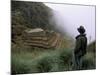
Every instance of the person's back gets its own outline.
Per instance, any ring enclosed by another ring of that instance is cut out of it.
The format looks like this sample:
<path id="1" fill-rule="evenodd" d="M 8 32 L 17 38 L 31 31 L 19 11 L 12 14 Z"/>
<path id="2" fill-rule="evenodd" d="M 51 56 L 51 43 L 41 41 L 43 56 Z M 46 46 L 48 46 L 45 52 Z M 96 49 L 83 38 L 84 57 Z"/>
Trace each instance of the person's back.
<path id="1" fill-rule="evenodd" d="M 78 28 L 78 33 L 79 31 L 80 35 L 76 36 L 76 45 L 74 51 L 75 61 L 76 65 L 78 68 L 79 70 L 80 65 L 80 61 L 83 55 L 84 56 L 86 54 L 87 42 L 87 38 L 85 32 L 85 30 L 83 26 L 81 26 Z"/>
<path id="2" fill-rule="evenodd" d="M 87 41 L 87 38 L 85 34 L 81 34 L 76 37 L 76 41 L 75 54 L 78 54 L 76 55 L 82 57 L 80 56 L 84 56 L 84 54 L 86 54 Z"/>

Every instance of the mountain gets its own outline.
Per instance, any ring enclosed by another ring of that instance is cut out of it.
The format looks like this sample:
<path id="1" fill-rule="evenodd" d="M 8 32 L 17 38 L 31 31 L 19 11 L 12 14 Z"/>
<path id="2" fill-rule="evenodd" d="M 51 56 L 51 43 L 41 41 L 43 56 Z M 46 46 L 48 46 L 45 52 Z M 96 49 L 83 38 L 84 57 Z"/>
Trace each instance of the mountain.
<path id="1" fill-rule="evenodd" d="M 45 45 L 47 42 L 48 44 L 51 39 L 52 42 L 50 43 L 54 44 L 52 43 L 55 42 L 55 45 L 58 41 L 59 43 L 63 37 L 60 37 L 56 43 L 55 41 L 56 41 L 58 37 L 56 35 L 61 34 L 59 35 L 63 35 L 61 31 L 60 30 L 56 30 L 58 29 L 54 27 L 56 26 L 55 24 L 57 23 L 51 22 L 51 20 L 53 15 L 52 12 L 53 10 L 41 2 L 34 2 L 18 1 L 11 1 L 11 12 L 12 28 L 12 43 L 19 44 L 23 45 L 22 44 L 22 43 L 24 44 L 26 40 L 23 40 L 23 38 L 27 38 L 31 37 L 26 35 L 27 33 L 24 32 L 26 31 L 33 30 L 37 28 L 42 29 L 44 29 L 42 30 L 46 32 L 46 33 L 45 37 L 48 38 L 48 42 L 46 41 Z M 49 34 L 51 35 L 51 32 L 53 36 L 51 36 L 53 38 L 49 38 L 48 34 L 49 36 Z M 42 40 L 36 40 L 38 41 L 44 41 Z M 31 41 L 33 40 L 28 39 Z M 38 37 L 41 38 L 43 37 Z M 32 41 L 35 42 L 37 41 Z M 53 35 L 54 33 L 55 35 Z M 53 39 L 54 41 L 52 41 Z M 39 43 L 41 42 L 37 42 Z M 55 33 L 56 31 L 56 34 Z M 24 34 L 24 37 L 23 36 Z"/>
<path id="2" fill-rule="evenodd" d="M 51 30 L 51 27 L 53 26 L 51 26 L 49 21 L 50 17 L 51 15 L 52 17 L 51 10 L 51 9 L 43 4 L 44 3 L 38 2 L 32 2 L 18 1 L 11 1 L 11 13 L 12 27 L 12 41 L 14 41 L 14 40 L 17 36 L 21 36 L 22 35 L 24 30 L 28 29 L 41 28 L 45 30 Z"/>
<path id="3" fill-rule="evenodd" d="M 12 9 L 11 8 L 12 16 L 12 25 L 18 25 L 16 24 L 27 26 L 25 27 L 33 28 L 40 27 L 44 29 L 48 27 L 46 26 L 49 26 L 49 19 L 51 15 L 50 10 L 51 12 L 50 8 L 49 8 L 42 3 L 38 2 L 31 2 L 17 1 L 12 1 L 12 7 L 11 5 Z"/>

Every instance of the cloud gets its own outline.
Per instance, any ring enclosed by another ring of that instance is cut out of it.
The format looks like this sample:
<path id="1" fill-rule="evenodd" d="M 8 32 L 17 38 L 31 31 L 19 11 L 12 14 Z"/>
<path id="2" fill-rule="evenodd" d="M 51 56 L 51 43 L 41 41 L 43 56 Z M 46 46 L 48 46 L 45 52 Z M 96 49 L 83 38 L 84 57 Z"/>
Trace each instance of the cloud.
<path id="1" fill-rule="evenodd" d="M 45 3 L 48 7 L 52 8 L 54 12 L 53 11 L 54 17 L 54 18 L 59 28 L 62 28 L 63 31 L 67 33 L 68 32 L 74 39 L 77 34 L 78 36 L 77 28 L 81 25 L 83 25 L 85 27 L 88 40 L 89 40 L 88 42 L 92 41 L 91 42 L 95 40 L 95 6 L 89 6 L 75 5 L 60 4 L 46 3 Z"/>

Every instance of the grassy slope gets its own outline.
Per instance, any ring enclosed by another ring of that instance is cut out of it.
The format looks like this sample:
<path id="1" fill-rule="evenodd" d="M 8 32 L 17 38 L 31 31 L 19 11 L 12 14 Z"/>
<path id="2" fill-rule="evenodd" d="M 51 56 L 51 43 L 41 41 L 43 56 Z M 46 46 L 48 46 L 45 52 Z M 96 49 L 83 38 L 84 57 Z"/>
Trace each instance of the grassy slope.
<path id="1" fill-rule="evenodd" d="M 73 67 L 73 50 L 71 49 L 65 48 L 65 49 L 63 48 L 59 50 L 55 50 L 49 49 L 48 50 L 42 49 L 36 48 L 38 49 L 30 49 L 30 50 L 26 48 L 25 49 L 20 47 L 22 49 L 18 51 L 17 49 L 16 52 L 13 52 L 12 57 L 12 73 L 15 73 L 13 74 L 18 73 L 16 74 L 25 73 L 33 73 L 48 72 L 63 71 L 67 71 L 76 70 Z M 95 57 L 95 53 L 89 50 L 85 56 L 84 56 L 82 60 L 83 60 L 82 64 L 82 68 L 83 70 L 90 69 L 95 69 L 96 67 Z M 94 45 L 92 44 L 91 44 L 92 47 Z M 89 46 L 90 48 L 90 44 Z"/>
<path id="2" fill-rule="evenodd" d="M 75 70 L 73 69 L 72 60 L 73 52 L 72 43 L 69 42 L 71 41 L 66 38 L 67 39 L 62 39 L 61 49 L 60 50 L 48 49 L 36 48 L 32 48 L 28 46 L 24 46 L 24 41 L 22 39 L 21 35 L 22 35 L 24 30 L 26 29 L 38 27 L 49 30 L 49 29 L 53 28 L 49 23 L 49 17 L 52 15 L 48 12 L 50 12 L 50 9 L 43 4 L 41 3 L 37 3 L 23 2 L 15 1 L 17 2 L 12 2 L 12 41 L 12 56 L 11 65 L 12 65 L 11 69 L 13 74 L 26 73 L 43 72 L 47 72 L 62 71 Z M 84 55 L 83 62 L 83 69 L 90 69 L 95 68 L 95 57 L 93 51 L 89 50 L 85 57 Z M 89 45 L 91 46 L 87 49 L 91 49 L 89 48 L 93 45 Z M 93 46 L 93 49 L 95 49 L 95 46 Z M 19 43 L 14 43 L 17 42 Z M 46 15 L 43 15 L 44 14 Z"/>

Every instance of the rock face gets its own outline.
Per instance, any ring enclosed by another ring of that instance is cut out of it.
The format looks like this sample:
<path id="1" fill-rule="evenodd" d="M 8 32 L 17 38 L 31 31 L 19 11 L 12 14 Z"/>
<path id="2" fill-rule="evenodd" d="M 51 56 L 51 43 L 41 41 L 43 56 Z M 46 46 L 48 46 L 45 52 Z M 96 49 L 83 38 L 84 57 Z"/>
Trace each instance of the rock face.
<path id="1" fill-rule="evenodd" d="M 50 31 L 46 31 L 40 28 L 36 28 L 36 29 L 25 30 L 24 34 L 23 35 L 23 40 L 25 41 L 25 45 L 32 46 L 30 47 L 35 47 L 48 48 L 59 48 L 60 46 L 61 41 L 60 38 L 60 34 L 59 34 L 55 32 Z"/>

